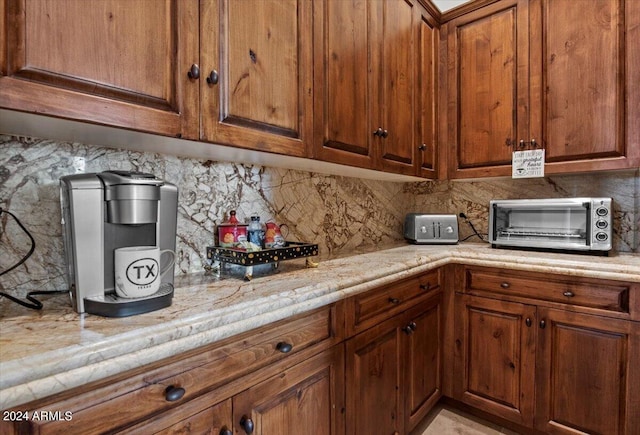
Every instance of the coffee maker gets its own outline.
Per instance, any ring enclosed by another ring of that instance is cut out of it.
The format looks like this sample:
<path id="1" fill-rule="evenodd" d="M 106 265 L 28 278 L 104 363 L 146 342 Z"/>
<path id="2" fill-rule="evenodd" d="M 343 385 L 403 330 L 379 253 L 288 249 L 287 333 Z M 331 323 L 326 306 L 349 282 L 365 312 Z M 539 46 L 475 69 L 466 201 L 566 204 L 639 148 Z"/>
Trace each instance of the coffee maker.
<path id="1" fill-rule="evenodd" d="M 114 287 L 114 250 L 121 247 L 138 246 L 159 246 L 161 250 L 169 249 L 175 251 L 178 191 L 176 186 L 147 173 L 124 171 L 107 171 L 99 173 L 90 173 L 65 176 L 60 179 L 60 187 L 63 233 L 68 280 L 72 305 L 78 313 L 89 313 L 109 317 L 123 317 L 156 310 L 172 304 L 174 275 L 173 270 L 163 276 L 158 292 L 143 298 L 133 299 L 121 298 L 116 295 Z"/>

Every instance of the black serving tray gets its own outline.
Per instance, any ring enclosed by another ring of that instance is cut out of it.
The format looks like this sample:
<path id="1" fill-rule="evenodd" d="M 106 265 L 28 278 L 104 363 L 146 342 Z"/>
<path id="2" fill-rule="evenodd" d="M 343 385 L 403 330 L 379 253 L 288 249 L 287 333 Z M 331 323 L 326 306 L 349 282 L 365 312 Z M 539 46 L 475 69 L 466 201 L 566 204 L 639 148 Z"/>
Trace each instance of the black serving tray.
<path id="1" fill-rule="evenodd" d="M 235 248 L 228 248 L 212 246 L 206 248 L 208 260 L 235 264 L 243 266 L 252 266 L 264 264 L 275 263 L 282 261 L 319 255 L 318 254 L 318 245 L 298 242 L 286 241 L 285 247 L 262 249 L 264 250 L 250 252 Z"/>

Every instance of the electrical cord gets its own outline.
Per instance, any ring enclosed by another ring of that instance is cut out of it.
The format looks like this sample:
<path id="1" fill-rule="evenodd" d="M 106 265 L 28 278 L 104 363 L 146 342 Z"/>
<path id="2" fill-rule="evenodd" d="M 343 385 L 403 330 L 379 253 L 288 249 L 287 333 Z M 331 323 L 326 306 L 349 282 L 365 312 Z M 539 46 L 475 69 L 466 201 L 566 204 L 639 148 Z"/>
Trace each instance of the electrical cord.
<path id="1" fill-rule="evenodd" d="M 465 213 L 461 212 L 460 214 L 459 212 L 459 218 L 460 217 L 465 220 L 465 221 L 471 228 L 474 233 L 461 240 L 462 243 L 472 237 L 477 236 L 481 240 L 484 242 L 488 242 L 482 236 L 488 234 L 482 234 L 477 231 L 473 224 L 468 218 Z"/>
<path id="2" fill-rule="evenodd" d="M 32 291 L 27 294 L 26 297 L 30 302 L 26 302 L 4 292 L 0 292 L 0 297 L 4 297 L 27 308 L 38 310 L 43 309 L 43 304 L 32 296 L 35 295 L 47 295 L 68 293 L 68 290 L 55 290 L 53 291 Z M 2 276 L 13 270 L 21 265 L 32 255 L 35 250 L 35 240 L 31 234 L 14 214 L 0 207 L 0 216 L 4 213 L 10 215 L 29 238 L 31 243 L 31 246 L 28 252 L 15 264 L 4 271 L 0 272 L 0 276 Z"/>

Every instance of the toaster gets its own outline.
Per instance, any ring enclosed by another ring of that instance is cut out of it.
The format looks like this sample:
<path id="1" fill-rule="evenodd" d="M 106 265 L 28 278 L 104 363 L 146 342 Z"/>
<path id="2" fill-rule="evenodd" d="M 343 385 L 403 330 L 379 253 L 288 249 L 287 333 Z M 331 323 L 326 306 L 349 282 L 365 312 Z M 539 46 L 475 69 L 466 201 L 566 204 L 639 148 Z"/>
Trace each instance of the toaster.
<path id="1" fill-rule="evenodd" d="M 409 241 L 416 244 L 455 244 L 459 241 L 457 216 L 454 214 L 434 214 L 410 213 L 406 215 L 404 225 L 404 237 Z"/>

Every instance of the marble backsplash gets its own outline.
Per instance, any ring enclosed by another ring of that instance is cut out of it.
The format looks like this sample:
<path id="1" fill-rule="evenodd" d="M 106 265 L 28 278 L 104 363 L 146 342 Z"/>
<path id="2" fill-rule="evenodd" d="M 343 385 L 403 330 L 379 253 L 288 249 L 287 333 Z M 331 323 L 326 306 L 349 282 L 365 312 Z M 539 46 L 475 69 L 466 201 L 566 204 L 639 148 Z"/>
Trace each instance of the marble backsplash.
<path id="1" fill-rule="evenodd" d="M 176 274 L 202 271 L 206 264 L 205 247 L 213 244 L 216 225 L 225 220 L 229 210 L 236 210 L 241 220 L 256 212 L 263 221 L 286 223 L 291 232 L 287 239 L 317 243 L 322 256 L 340 255 L 401 242 L 404 214 L 412 211 L 466 213 L 479 231 L 486 232 L 489 200 L 493 198 L 509 198 L 581 196 L 612 196 L 615 202 L 615 250 L 622 252 L 638 252 L 640 174 L 637 170 L 611 174 L 557 176 L 534 180 L 432 181 L 405 183 L 361 179 L 239 164 L 190 159 L 166 155 L 111 149 L 76 143 L 0 135 L 0 207 L 14 213 L 32 234 L 36 242 L 35 252 L 28 262 L 0 278 L 0 289 L 21 297 L 30 290 L 49 290 L 66 288 L 59 196 L 59 177 L 78 172 L 98 172 L 110 169 L 149 171 L 179 187 L 177 258 Z M 0 217 L 0 270 L 5 270 L 19 260 L 29 249 L 29 240 L 12 218 L 4 212 Z M 467 224 L 460 221 L 461 239 L 471 234 Z"/>

